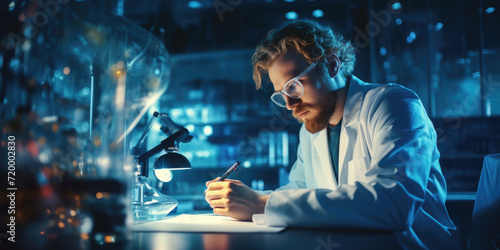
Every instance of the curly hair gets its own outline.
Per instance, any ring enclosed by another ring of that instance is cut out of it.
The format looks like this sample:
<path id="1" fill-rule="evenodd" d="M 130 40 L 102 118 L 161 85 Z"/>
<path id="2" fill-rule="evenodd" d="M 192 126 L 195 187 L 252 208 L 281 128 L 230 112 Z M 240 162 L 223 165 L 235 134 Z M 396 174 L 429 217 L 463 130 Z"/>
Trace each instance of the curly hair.
<path id="1" fill-rule="evenodd" d="M 272 63 L 289 49 L 295 50 L 299 53 L 310 63 L 317 61 L 332 53 L 337 55 L 342 64 L 341 73 L 345 76 L 350 76 L 354 68 L 355 60 L 355 49 L 349 41 L 345 41 L 340 34 L 335 34 L 329 27 L 321 25 L 315 21 L 302 19 L 288 22 L 277 29 L 270 31 L 267 36 L 256 48 L 255 52 L 252 57 L 253 75 L 257 90 L 261 87 L 262 75 L 266 73 Z"/>

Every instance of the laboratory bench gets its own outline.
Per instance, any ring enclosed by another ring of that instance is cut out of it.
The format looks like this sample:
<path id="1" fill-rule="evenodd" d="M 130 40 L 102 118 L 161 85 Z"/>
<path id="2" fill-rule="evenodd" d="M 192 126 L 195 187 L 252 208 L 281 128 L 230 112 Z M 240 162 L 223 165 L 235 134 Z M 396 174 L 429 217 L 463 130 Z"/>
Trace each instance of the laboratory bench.
<path id="1" fill-rule="evenodd" d="M 402 247 L 393 232 L 368 230 L 326 229 L 305 229 L 291 227 L 277 233 L 200 233 L 178 232 L 132 232 L 131 249 L 252 249 L 326 249 L 401 249 Z M 470 217 L 475 196 L 475 192 L 451 192 L 448 197 L 447 204 L 449 208 L 450 215 L 459 228 L 458 233 L 460 244 L 465 248 L 470 229 Z M 178 214 L 199 214 L 210 213 L 210 210 L 196 209 L 202 202 L 200 197 L 184 196 L 174 196 L 179 200 L 179 204 L 169 217 Z"/>
<path id="2" fill-rule="evenodd" d="M 331 230 L 288 228 L 278 233 L 188 233 L 180 232 L 176 233 L 166 232 L 133 232 L 132 236 L 131 249 L 143 250 L 158 249 L 215 249 L 219 250 L 230 249 L 270 249 L 274 250 L 281 249 L 374 249 L 399 249 L 403 248 L 399 244 L 394 234 L 390 232 L 372 231 L 336 230 Z"/>
<path id="3" fill-rule="evenodd" d="M 343 249 L 402 249 L 394 233 L 389 231 L 369 230 L 325 229 L 308 229 L 289 227 L 278 233 L 210 233 L 206 232 L 202 233 L 198 232 L 155 232 L 133 231 L 130 244 L 131 249 L 143 250 L 158 249 L 212 249 L 216 250 L 233 249 L 270 249 L 274 250 L 279 249 L 312 249 L 316 250 Z M 179 201 L 179 206 L 167 217 L 172 217 L 182 214 L 212 214 L 211 210 L 207 209 L 196 209 L 196 204 L 187 200 L 192 197 L 175 196 Z"/>

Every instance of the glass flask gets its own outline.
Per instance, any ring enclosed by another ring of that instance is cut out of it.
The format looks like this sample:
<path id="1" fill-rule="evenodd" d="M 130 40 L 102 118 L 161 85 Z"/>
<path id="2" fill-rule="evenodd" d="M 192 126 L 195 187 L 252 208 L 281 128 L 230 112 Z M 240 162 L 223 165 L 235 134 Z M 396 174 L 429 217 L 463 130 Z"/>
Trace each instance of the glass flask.
<path id="1" fill-rule="evenodd" d="M 152 187 L 146 182 L 145 178 L 139 175 L 140 171 L 139 169 L 136 169 L 135 176 L 136 180 L 133 187 L 132 194 L 132 208 L 135 220 L 140 221 L 152 221 L 161 219 L 166 217 L 173 209 L 177 207 L 178 201 L 169 196 L 162 193 L 156 190 Z"/>

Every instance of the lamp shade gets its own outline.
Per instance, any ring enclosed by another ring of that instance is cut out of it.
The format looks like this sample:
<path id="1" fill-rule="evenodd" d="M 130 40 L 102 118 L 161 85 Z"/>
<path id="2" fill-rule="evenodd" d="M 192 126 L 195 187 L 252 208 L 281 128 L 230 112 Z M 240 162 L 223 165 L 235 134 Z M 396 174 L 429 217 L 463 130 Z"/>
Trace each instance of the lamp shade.
<path id="1" fill-rule="evenodd" d="M 190 169 L 191 166 L 187 158 L 180 154 L 175 152 L 169 152 L 159 157 L 158 157 L 154 163 L 154 167 L 153 168 L 156 178 L 162 181 L 166 182 L 170 181 L 165 178 L 165 172 L 168 172 L 168 170 L 179 170 Z"/>

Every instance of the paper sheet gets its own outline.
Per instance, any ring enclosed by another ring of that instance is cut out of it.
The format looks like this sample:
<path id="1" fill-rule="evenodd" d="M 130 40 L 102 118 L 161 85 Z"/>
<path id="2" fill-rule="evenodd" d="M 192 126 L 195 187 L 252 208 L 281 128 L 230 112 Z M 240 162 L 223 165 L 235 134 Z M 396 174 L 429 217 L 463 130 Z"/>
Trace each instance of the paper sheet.
<path id="1" fill-rule="evenodd" d="M 193 215 L 187 214 L 183 214 L 172 218 L 170 218 L 159 221 L 133 225 L 132 228 L 133 231 L 154 231 L 177 232 L 208 232 L 231 233 L 276 233 L 282 231 L 285 227 L 269 227 L 265 225 L 256 225 L 254 222 L 240 221 L 229 217 L 212 214 L 199 214 Z"/>

